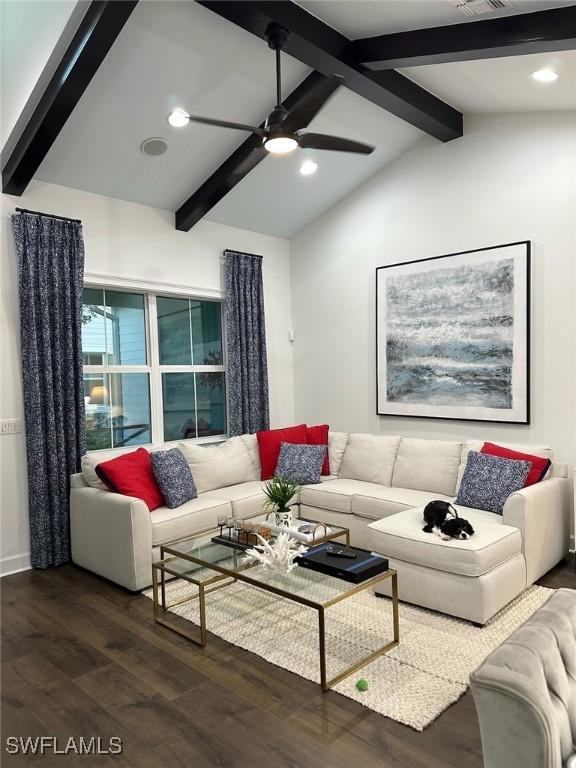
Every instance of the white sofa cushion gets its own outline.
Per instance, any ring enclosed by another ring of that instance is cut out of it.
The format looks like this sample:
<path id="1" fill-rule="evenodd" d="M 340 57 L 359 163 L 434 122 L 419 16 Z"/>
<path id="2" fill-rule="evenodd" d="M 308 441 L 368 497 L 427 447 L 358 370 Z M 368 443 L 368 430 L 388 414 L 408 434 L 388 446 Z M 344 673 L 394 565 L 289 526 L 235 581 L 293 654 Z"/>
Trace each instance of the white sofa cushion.
<path id="1" fill-rule="evenodd" d="M 199 494 L 208 491 L 255 480 L 254 469 L 249 452 L 242 438 L 238 436 L 231 438 L 223 443 L 202 445 L 183 442 L 177 446 L 182 450 L 190 468 Z"/>
<path id="2" fill-rule="evenodd" d="M 240 436 L 240 437 L 248 451 L 253 468 L 253 480 L 260 480 L 261 476 L 261 469 L 259 448 L 256 434 L 245 434 Z"/>
<path id="3" fill-rule="evenodd" d="M 451 502 L 451 497 L 440 494 L 406 488 L 388 487 L 373 485 L 371 489 L 359 491 L 352 499 L 352 513 L 360 517 L 376 520 L 415 507 L 422 507 L 434 499 L 442 499 Z"/>
<path id="4" fill-rule="evenodd" d="M 230 503 L 232 507 L 232 513 L 235 518 L 243 518 L 250 517 L 264 513 L 264 503 L 266 499 L 262 489 L 264 484 L 261 480 L 257 480 L 218 489 L 211 490 L 207 495 L 211 498 L 216 498 Z M 293 503 L 297 502 L 296 496 Z"/>
<path id="5" fill-rule="evenodd" d="M 553 460 L 553 451 L 549 446 L 543 445 L 520 444 L 504 442 L 499 441 L 495 439 L 490 439 L 489 441 L 508 449 L 544 457 Z M 457 495 L 470 451 L 475 451 L 480 452 L 484 444 L 487 440 L 466 440 L 462 446 L 461 459 L 459 468 L 456 489 L 454 495 Z"/>
<path id="6" fill-rule="evenodd" d="M 331 475 L 338 476 L 340 471 L 343 457 L 348 443 L 349 437 L 348 433 L 342 432 L 334 432 L 330 431 L 328 441 L 328 453 Z"/>
<path id="7" fill-rule="evenodd" d="M 318 484 L 302 486 L 300 490 L 300 504 L 318 508 L 325 509 L 348 514 L 352 514 L 352 500 L 354 495 L 361 491 L 369 491 L 376 486 L 362 481 L 339 478 L 334 480 L 322 482 Z"/>
<path id="8" fill-rule="evenodd" d="M 165 507 L 160 507 L 149 513 L 152 525 L 152 541 L 154 546 L 178 539 L 211 528 L 217 528 L 217 519 L 220 514 L 232 516 L 232 508 L 230 503 L 221 499 L 211 498 L 204 494 L 173 509 Z"/>
<path id="9" fill-rule="evenodd" d="M 388 557 L 442 571 L 473 577 L 482 575 L 521 552 L 522 538 L 519 529 L 503 524 L 500 515 L 457 506 L 460 514 L 470 521 L 476 533 L 466 541 L 452 539 L 444 542 L 438 535 L 423 532 L 423 507 L 408 510 L 368 524 L 368 533 L 372 549 Z"/>
<path id="10" fill-rule="evenodd" d="M 384 436 L 358 433 L 354 433 L 349 436 L 348 444 L 345 451 L 340 470 L 340 477 L 389 486 L 391 485 L 393 469 L 401 439 L 401 436 Z"/>
<path id="11" fill-rule="evenodd" d="M 455 494 L 456 485 L 462 450 L 462 443 L 455 441 L 447 441 L 407 438 L 402 438 L 393 471 L 392 483 L 395 487 L 434 492 L 451 496 Z"/>

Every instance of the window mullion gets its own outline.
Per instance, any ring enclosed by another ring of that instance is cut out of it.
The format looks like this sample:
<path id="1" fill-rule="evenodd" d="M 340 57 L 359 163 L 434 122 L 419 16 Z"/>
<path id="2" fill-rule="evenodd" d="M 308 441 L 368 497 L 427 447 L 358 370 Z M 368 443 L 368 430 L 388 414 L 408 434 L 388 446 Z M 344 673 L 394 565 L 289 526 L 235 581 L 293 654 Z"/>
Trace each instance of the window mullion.
<path id="1" fill-rule="evenodd" d="M 192 312 L 191 301 L 192 300 L 188 299 L 188 316 L 189 322 L 190 344 L 191 359 L 191 363 L 193 366 L 195 361 L 194 358 L 193 338 L 192 327 Z"/>
<path id="2" fill-rule="evenodd" d="M 194 389 L 194 410 L 195 430 L 196 440 L 198 437 L 198 420 L 197 397 L 197 390 L 196 373 L 193 373 Z"/>
<path id="3" fill-rule="evenodd" d="M 164 433 L 162 399 L 162 375 L 159 363 L 159 347 L 157 317 L 157 307 L 156 296 L 152 294 L 148 294 L 148 315 L 150 347 L 150 359 L 151 371 L 150 382 L 151 398 L 152 442 L 155 444 L 164 442 Z"/>
<path id="4" fill-rule="evenodd" d="M 105 289 L 102 289 L 103 306 L 103 310 L 104 336 L 104 346 L 103 365 L 107 365 L 109 361 L 108 360 L 108 342 L 107 335 L 108 331 L 107 326 L 106 298 Z"/>

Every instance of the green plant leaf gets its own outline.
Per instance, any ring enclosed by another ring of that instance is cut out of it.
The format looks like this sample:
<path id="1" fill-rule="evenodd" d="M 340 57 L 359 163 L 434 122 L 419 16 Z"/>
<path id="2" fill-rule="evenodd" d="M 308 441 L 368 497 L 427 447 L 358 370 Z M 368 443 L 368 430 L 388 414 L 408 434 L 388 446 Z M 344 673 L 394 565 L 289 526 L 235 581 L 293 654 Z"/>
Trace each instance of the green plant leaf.
<path id="1" fill-rule="evenodd" d="M 289 503 L 297 493 L 299 489 L 299 485 L 281 477 L 275 477 L 264 486 L 263 491 L 266 497 L 264 505 L 266 509 L 283 509 L 287 507 Z"/>

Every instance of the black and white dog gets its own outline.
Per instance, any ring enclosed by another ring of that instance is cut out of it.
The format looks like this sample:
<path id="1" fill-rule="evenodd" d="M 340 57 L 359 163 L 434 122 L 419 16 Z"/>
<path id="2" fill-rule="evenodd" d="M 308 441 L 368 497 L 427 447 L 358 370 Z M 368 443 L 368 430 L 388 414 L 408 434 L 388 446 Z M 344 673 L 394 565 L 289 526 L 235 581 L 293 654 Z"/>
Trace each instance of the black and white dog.
<path id="1" fill-rule="evenodd" d="M 448 502 L 441 500 L 436 500 L 427 504 L 424 510 L 423 517 L 425 524 L 422 530 L 427 533 L 435 533 L 444 540 L 455 539 L 466 540 L 475 533 L 471 524 L 463 518 L 459 517 L 457 512 L 453 505 Z"/>

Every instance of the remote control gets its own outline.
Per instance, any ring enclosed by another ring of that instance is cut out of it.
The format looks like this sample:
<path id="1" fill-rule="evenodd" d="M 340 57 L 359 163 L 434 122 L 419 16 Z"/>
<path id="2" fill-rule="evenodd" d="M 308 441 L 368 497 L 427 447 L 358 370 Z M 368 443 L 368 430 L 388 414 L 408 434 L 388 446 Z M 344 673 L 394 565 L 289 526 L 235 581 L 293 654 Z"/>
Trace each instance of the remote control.
<path id="1" fill-rule="evenodd" d="M 326 551 L 326 555 L 330 556 L 347 559 L 356 559 L 358 554 L 343 549 L 329 548 Z"/>

